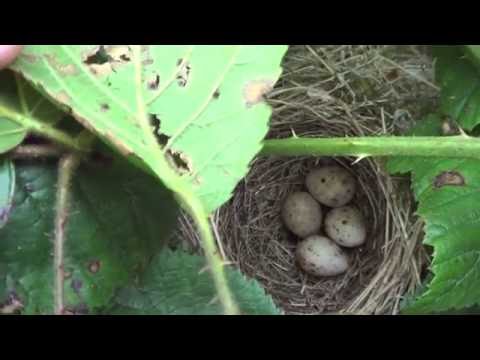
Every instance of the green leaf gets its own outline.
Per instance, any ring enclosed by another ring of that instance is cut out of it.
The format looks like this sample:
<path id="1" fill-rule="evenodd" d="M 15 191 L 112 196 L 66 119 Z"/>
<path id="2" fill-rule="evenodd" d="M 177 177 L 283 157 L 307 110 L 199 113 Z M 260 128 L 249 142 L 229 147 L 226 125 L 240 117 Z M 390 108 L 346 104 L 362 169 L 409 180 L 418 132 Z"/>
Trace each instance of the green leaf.
<path id="1" fill-rule="evenodd" d="M 125 286 L 133 281 L 147 266 L 151 258 L 160 250 L 176 222 L 178 208 L 169 192 L 158 184 L 155 178 L 143 174 L 123 160 L 114 159 L 112 164 L 108 161 L 84 164 L 77 172 L 72 186 L 73 198 L 66 230 L 65 259 L 65 269 L 68 275 L 65 284 L 65 300 L 67 307 L 73 311 L 94 313 L 110 302 L 117 288 Z M 0 252 L 0 289 L 4 288 L 4 294 L 0 293 L 0 304 L 12 293 L 17 294 L 22 303 L 26 314 L 53 313 L 53 247 L 52 243 L 54 216 L 55 190 L 57 170 L 55 165 L 32 165 L 17 163 L 17 185 L 10 220 L 1 231 Z"/>
<path id="2" fill-rule="evenodd" d="M 65 116 L 64 112 L 50 102 L 47 95 L 39 89 L 36 89 L 29 83 L 22 78 L 16 75 L 11 71 L 0 71 L 0 113 L 2 108 L 7 108 L 14 112 L 35 118 L 43 123 L 53 125 L 59 122 Z"/>
<path id="3" fill-rule="evenodd" d="M 417 213 L 425 222 L 425 234 L 424 243 L 434 248 L 431 270 L 434 276 L 428 285 L 428 289 L 415 300 L 406 305 L 405 313 L 436 313 L 467 308 L 480 304 L 480 230 L 478 226 L 480 219 L 480 193 L 477 188 L 480 181 L 479 161 L 467 159 L 429 158 L 410 158 L 404 157 L 392 159 L 388 162 L 388 170 L 392 173 L 412 173 L 412 187 L 418 203 Z M 442 122 L 442 115 L 430 115 L 412 135 L 438 135 Z"/>
<path id="4" fill-rule="evenodd" d="M 25 121 L 18 121 L 24 116 L 35 119 L 42 126 L 52 126 L 59 122 L 64 116 L 64 113 L 55 106 L 44 96 L 23 79 L 19 77 L 15 77 L 13 72 L 4 70 L 0 72 L 0 154 L 8 151 L 22 143 L 28 132 L 30 130 Z"/>
<path id="5" fill-rule="evenodd" d="M 5 225 L 8 220 L 12 204 L 13 197 L 15 188 L 15 171 L 13 163 L 9 160 L 4 158 L 0 158 L 0 229 Z"/>
<path id="6" fill-rule="evenodd" d="M 108 313 L 117 314 L 132 314 L 183 315 L 217 315 L 222 314 L 222 309 L 219 303 L 215 299 L 215 289 L 205 268 L 205 258 L 178 251 L 165 250 L 156 257 L 147 270 L 141 284 L 137 287 L 130 287 L 122 289 L 116 299 L 117 305 Z M 276 307 L 271 299 L 257 281 L 247 278 L 236 269 L 228 268 L 226 273 L 233 292 L 238 301 L 239 307 L 243 314 L 250 315 L 277 315 L 281 313 Z"/>
<path id="7" fill-rule="evenodd" d="M 464 49 L 458 46 L 435 46 L 433 54 L 436 59 L 436 80 L 441 86 L 441 102 L 440 109 L 443 114 L 447 115 L 467 130 L 472 130 L 480 121 L 480 81 L 479 72 L 469 59 L 465 54 Z"/>
<path id="8" fill-rule="evenodd" d="M 480 304 L 480 232 L 477 225 L 480 220 L 480 213 L 477 208 L 480 196 L 476 185 L 480 179 L 477 160 L 440 158 L 436 159 L 402 157 L 389 160 L 388 169 L 393 173 L 412 172 L 412 185 L 414 193 L 419 204 L 417 212 L 425 221 L 425 236 L 424 243 L 434 248 L 433 259 L 431 269 L 433 276 L 425 291 L 414 300 L 409 299 L 405 307 L 405 313 L 440 313 L 448 311 L 462 311 Z M 416 136 L 441 136 L 446 114 L 465 129 L 471 130 L 480 123 L 480 73 L 477 68 L 479 50 L 478 46 L 457 47 L 451 46 L 436 46 L 433 52 L 437 60 L 436 71 L 437 80 L 442 87 L 441 94 L 440 114 L 432 114 L 418 124 L 411 135 Z"/>
<path id="9" fill-rule="evenodd" d="M 480 46 L 478 45 L 465 45 L 464 48 L 467 56 L 477 68 L 478 69 L 480 69 Z"/>
<path id="10" fill-rule="evenodd" d="M 26 129 L 22 126 L 4 117 L 0 117 L 0 154 L 2 154 L 9 151 L 17 146 L 22 143 L 27 133 Z"/>
<path id="11" fill-rule="evenodd" d="M 27 46 L 13 67 L 36 85 L 41 87 L 58 102 L 71 108 L 73 115 L 123 154 L 151 169 L 171 189 L 176 192 L 188 185 L 191 190 L 183 192 L 189 203 L 188 193 L 193 193 L 200 199 L 206 212 L 211 212 L 228 200 L 235 186 L 248 170 L 249 163 L 261 148 L 261 142 L 267 132 L 271 110 L 262 100 L 262 94 L 272 88 L 281 73 L 280 62 L 288 47 L 284 46 L 99 46 Z M 162 165 L 166 158 L 169 162 L 170 171 Z M 159 121 L 158 135 L 153 129 Z"/>

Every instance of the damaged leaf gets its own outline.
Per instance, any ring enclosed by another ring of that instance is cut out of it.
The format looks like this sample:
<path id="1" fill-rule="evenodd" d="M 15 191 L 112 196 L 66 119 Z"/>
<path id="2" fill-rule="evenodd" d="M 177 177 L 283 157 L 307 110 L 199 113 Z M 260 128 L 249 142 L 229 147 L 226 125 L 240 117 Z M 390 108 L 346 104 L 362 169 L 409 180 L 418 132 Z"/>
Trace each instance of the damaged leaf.
<path id="1" fill-rule="evenodd" d="M 480 182 L 480 174 L 477 160 L 465 159 L 399 157 L 388 161 L 388 170 L 392 173 L 411 173 L 413 191 L 418 202 L 417 214 L 425 221 L 425 232 L 424 243 L 433 247 L 433 258 L 430 268 L 431 272 L 425 288 L 420 294 L 406 302 L 404 312 L 418 314 L 451 312 L 480 305 L 480 231 L 478 225 L 480 221 L 480 194 L 478 186 Z M 418 136 L 448 136 L 457 131 L 456 126 L 472 131 L 480 122 L 480 73 L 468 59 L 478 53 L 478 48 L 472 45 L 467 57 L 458 46 L 436 46 L 433 53 L 436 58 L 436 79 L 442 87 L 439 113 L 431 114 L 417 124 L 409 135 Z"/>
<path id="2" fill-rule="evenodd" d="M 436 176 L 434 182 L 434 187 L 436 188 L 440 188 L 444 186 L 464 186 L 465 184 L 465 180 L 461 173 L 457 171 L 445 171 Z"/>
<path id="3" fill-rule="evenodd" d="M 392 173 L 411 173 L 413 190 L 418 204 L 417 214 L 425 221 L 425 234 L 424 243 L 433 247 L 433 258 L 430 269 L 433 275 L 425 291 L 406 305 L 403 312 L 417 314 L 438 313 L 466 308 L 480 304 L 480 229 L 478 225 L 480 221 L 480 194 L 479 190 L 480 178 L 479 164 L 477 160 L 440 158 L 436 159 L 403 157 L 392 159 L 388 162 L 388 170 Z M 432 115 L 419 123 L 413 134 L 419 136 L 438 136 L 442 130 L 442 115 Z"/>
<path id="4" fill-rule="evenodd" d="M 478 225 L 480 221 L 480 194 L 479 190 L 480 176 L 478 160 L 439 158 L 435 159 L 402 157 L 390 160 L 388 166 L 390 173 L 411 173 L 413 190 L 418 203 L 417 213 L 425 222 L 425 233 L 424 243 L 433 247 L 433 257 L 430 278 L 424 291 L 406 305 L 404 312 L 417 314 L 450 312 L 474 307 L 480 305 L 480 231 Z M 437 60 L 436 71 L 437 80 L 441 85 L 440 113 L 430 115 L 418 123 L 411 135 L 418 136 L 435 136 L 450 135 L 451 131 L 446 131 L 445 121 L 452 122 L 467 130 L 473 130 L 480 122 L 480 72 L 474 67 L 478 65 L 479 46 L 467 46 L 467 57 L 457 46 L 436 46 L 433 53 Z"/>
<path id="5" fill-rule="evenodd" d="M 27 46 L 12 68 L 43 89 L 55 100 L 69 107 L 76 118 L 85 126 L 99 135 L 112 146 L 136 163 L 154 172 L 174 192 L 180 182 L 188 184 L 192 193 L 199 197 L 206 211 L 211 212 L 228 200 L 235 186 L 248 170 L 249 163 L 261 148 L 261 142 L 266 134 L 271 110 L 263 101 L 263 97 L 275 84 L 281 73 L 281 60 L 288 46 L 129 46 L 67 45 L 44 46 Z M 172 178 L 159 167 L 159 159 L 165 160 L 176 153 L 182 162 L 168 161 L 169 166 L 180 178 Z M 150 121 L 151 116 L 161 120 L 155 133 Z M 165 141 L 159 144 L 159 135 Z"/>

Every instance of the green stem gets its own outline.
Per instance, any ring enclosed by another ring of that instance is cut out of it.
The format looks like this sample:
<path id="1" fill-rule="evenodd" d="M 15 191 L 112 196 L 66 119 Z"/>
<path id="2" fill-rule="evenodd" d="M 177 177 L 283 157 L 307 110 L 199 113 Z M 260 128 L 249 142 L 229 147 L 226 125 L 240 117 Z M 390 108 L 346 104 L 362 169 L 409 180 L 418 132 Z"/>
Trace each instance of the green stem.
<path id="1" fill-rule="evenodd" d="M 365 137 L 339 138 L 294 138 L 266 140 L 260 155 L 267 156 L 271 155 L 288 156 L 347 156 L 364 157 L 373 156 L 377 157 L 390 156 L 442 157 L 455 158 L 467 158 L 480 159 L 480 140 L 466 135 L 442 137 Z"/>
<path id="2" fill-rule="evenodd" d="M 240 312 L 229 287 L 224 268 L 223 260 L 220 255 L 208 221 L 208 215 L 199 199 L 191 189 L 190 185 L 183 179 L 176 174 L 174 170 L 170 167 L 167 161 L 163 156 L 158 156 L 157 165 L 154 171 L 167 187 L 174 192 L 183 208 L 190 214 L 195 222 L 198 229 L 206 259 L 218 294 L 218 297 L 224 309 L 225 315 L 238 315 Z"/>
<path id="3" fill-rule="evenodd" d="M 174 192 L 183 208 L 191 215 L 196 224 L 202 242 L 202 246 L 218 295 L 219 300 L 223 307 L 225 315 L 236 315 L 240 314 L 239 310 L 229 286 L 224 269 L 223 261 L 219 254 L 215 240 L 208 220 L 208 216 L 201 202 L 195 194 L 191 190 L 190 185 L 177 175 L 170 167 L 165 158 L 159 157 L 155 171 L 156 175 L 161 179 L 168 188 Z"/>
<path id="4" fill-rule="evenodd" d="M 236 315 L 240 314 L 237 304 L 235 302 L 227 281 L 223 261 L 219 254 L 215 240 L 213 236 L 207 214 L 205 212 L 202 204 L 194 194 L 186 196 L 184 200 L 188 208 L 197 225 L 205 254 L 217 291 L 218 297 L 224 308 L 224 313 L 227 315 Z"/>
<path id="5" fill-rule="evenodd" d="M 59 174 L 56 198 L 56 209 L 54 237 L 54 272 L 55 276 L 54 287 L 54 310 L 56 315 L 60 315 L 64 313 L 64 248 L 67 219 L 69 211 L 70 195 L 70 184 L 75 170 L 79 163 L 80 159 L 76 154 L 68 154 L 60 159 L 58 174 Z"/>
<path id="6" fill-rule="evenodd" d="M 66 133 L 55 128 L 33 117 L 22 114 L 3 106 L 0 106 L 0 117 L 5 117 L 23 126 L 28 131 L 49 139 L 56 143 L 74 151 L 88 152 L 89 149 L 83 147 L 72 137 Z"/>

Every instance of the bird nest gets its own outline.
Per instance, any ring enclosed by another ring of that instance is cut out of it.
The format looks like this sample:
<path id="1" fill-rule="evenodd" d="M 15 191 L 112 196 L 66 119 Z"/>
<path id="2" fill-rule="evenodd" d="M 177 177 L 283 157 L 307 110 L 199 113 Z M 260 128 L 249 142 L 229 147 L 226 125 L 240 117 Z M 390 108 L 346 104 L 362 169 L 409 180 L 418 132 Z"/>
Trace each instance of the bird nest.
<path id="1" fill-rule="evenodd" d="M 415 203 L 410 193 L 408 179 L 392 177 L 384 169 L 384 160 L 368 158 L 277 157 L 256 157 L 245 179 L 239 183 L 230 201 L 214 214 L 212 223 L 222 255 L 248 276 L 257 279 L 286 314 L 398 314 L 402 299 L 413 293 L 420 286 L 429 264 L 429 257 L 421 243 L 423 223 L 415 215 Z M 439 92 L 432 80 L 432 62 L 423 48 L 415 46 L 345 46 L 291 46 L 284 60 L 284 73 L 268 99 L 273 111 L 268 138 L 284 138 L 293 136 L 318 137 L 372 136 L 401 133 L 434 106 Z M 307 173 L 316 166 L 336 163 L 350 171 L 357 180 L 359 189 L 353 202 L 367 219 L 368 239 L 362 247 L 346 250 L 351 258 L 351 266 L 347 272 L 336 277 L 320 278 L 309 275 L 299 269 L 295 259 L 295 251 L 298 241 L 285 227 L 280 216 L 282 206 L 287 195 L 298 190 L 304 190 L 304 180 Z M 198 245 L 198 237 L 189 219 L 184 216 L 180 222 L 180 234 L 191 244 Z"/>

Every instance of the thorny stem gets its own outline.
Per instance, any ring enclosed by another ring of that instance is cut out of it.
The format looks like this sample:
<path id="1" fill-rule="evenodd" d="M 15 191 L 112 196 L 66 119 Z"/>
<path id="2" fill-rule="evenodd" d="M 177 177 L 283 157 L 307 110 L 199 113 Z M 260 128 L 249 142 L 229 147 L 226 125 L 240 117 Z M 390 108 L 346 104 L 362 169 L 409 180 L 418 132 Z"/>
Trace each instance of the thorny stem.
<path id="1" fill-rule="evenodd" d="M 218 295 L 218 297 L 224 309 L 225 314 L 230 315 L 235 315 L 239 314 L 239 309 L 235 302 L 227 281 L 223 261 L 218 252 L 209 222 L 207 213 L 198 197 L 192 190 L 189 184 L 176 174 L 174 170 L 170 167 L 165 157 L 159 156 L 157 160 L 156 165 L 153 169 L 156 175 L 161 179 L 168 188 L 174 192 L 179 199 L 182 205 L 189 213 L 193 218 L 197 226 L 202 241 L 202 245 Z M 143 81 L 142 77 L 141 46 L 132 45 L 132 50 L 135 67 L 135 81 L 137 89 L 137 112 L 138 120 L 143 131 L 145 140 L 154 147 L 157 143 L 155 138 L 149 126 L 145 106 L 145 101 L 142 94 L 142 85 Z"/>
<path id="2" fill-rule="evenodd" d="M 380 157 L 389 156 L 439 157 L 480 159 L 480 139 L 464 135 L 459 136 L 437 137 L 373 137 L 329 138 L 294 138 L 267 140 L 263 142 L 263 148 L 260 155 L 267 156 L 273 155 L 286 156 L 353 156 L 361 158 L 372 156 Z"/>
<path id="3" fill-rule="evenodd" d="M 65 230 L 68 216 L 70 197 L 70 184 L 75 170 L 79 163 L 80 157 L 76 154 L 68 154 L 60 159 L 58 171 L 59 176 L 58 181 L 56 197 L 56 212 L 54 228 L 54 272 L 55 276 L 54 293 L 54 311 L 56 315 L 61 315 L 64 311 L 64 254 Z"/>
<path id="4" fill-rule="evenodd" d="M 217 291 L 218 297 L 224 308 L 225 315 L 239 315 L 240 312 L 228 285 L 224 269 L 224 264 L 219 252 L 214 238 L 212 232 L 211 227 L 202 205 L 195 195 L 192 195 L 187 198 L 189 201 L 187 205 L 190 209 L 190 213 L 193 217 L 197 225 L 205 254 Z"/>
<path id="5" fill-rule="evenodd" d="M 162 179 L 165 185 L 174 192 L 183 208 L 191 215 L 196 224 L 200 236 L 201 242 L 209 268 L 212 277 L 218 294 L 218 298 L 223 306 L 225 315 L 239 315 L 240 311 L 235 301 L 227 280 L 224 268 L 224 263 L 217 249 L 216 242 L 213 236 L 207 213 L 204 208 L 202 203 L 197 196 L 191 189 L 190 186 L 171 169 L 166 159 L 159 156 L 156 168 L 154 170 L 157 176 Z"/>

